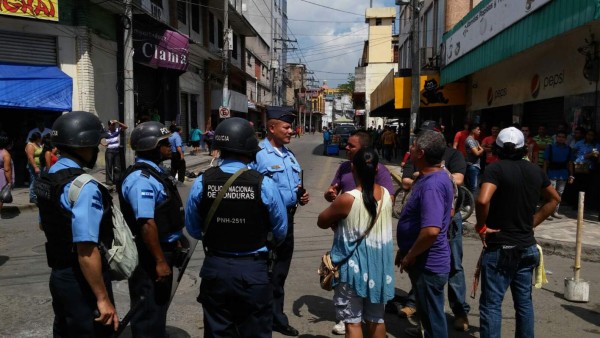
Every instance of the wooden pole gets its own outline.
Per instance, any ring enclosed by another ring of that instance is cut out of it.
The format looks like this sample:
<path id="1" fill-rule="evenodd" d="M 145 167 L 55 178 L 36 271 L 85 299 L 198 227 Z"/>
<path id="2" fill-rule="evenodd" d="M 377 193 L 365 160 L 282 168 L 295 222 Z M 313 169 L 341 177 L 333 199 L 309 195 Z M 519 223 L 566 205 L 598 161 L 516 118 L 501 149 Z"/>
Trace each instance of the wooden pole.
<path id="1" fill-rule="evenodd" d="M 575 282 L 578 282 L 580 278 L 580 271 L 582 239 L 583 218 L 584 212 L 584 208 L 585 192 L 579 192 L 578 209 L 577 225 L 576 236 L 576 248 L 575 263 L 573 267 L 574 273 L 574 278 Z"/>

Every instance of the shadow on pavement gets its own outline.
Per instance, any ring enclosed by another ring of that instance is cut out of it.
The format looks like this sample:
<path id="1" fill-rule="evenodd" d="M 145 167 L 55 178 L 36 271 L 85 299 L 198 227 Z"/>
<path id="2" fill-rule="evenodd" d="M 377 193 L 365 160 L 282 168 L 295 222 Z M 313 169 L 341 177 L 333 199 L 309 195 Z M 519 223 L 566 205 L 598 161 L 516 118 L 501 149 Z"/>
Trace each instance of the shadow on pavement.
<path id="1" fill-rule="evenodd" d="M 313 149 L 312 154 L 318 156 L 336 157 L 340 157 L 340 154 L 342 158 L 346 158 L 345 151 L 344 149 L 340 149 L 338 154 L 336 155 L 325 155 L 324 150 L 324 145 L 322 144 L 320 144 Z"/>
<path id="2" fill-rule="evenodd" d="M 561 304 L 564 309 L 572 313 L 582 319 L 590 323 L 600 327 L 600 313 L 592 310 L 583 308 L 578 306 Z"/>
<path id="3" fill-rule="evenodd" d="M 0 266 L 4 265 L 10 258 L 7 256 L 0 256 Z"/>
<path id="4" fill-rule="evenodd" d="M 0 212 L 0 218 L 3 219 L 11 219 L 17 217 L 20 213 L 20 211 L 18 207 L 12 206 L 3 206 L 2 210 Z"/>
<path id="5" fill-rule="evenodd" d="M 305 295 L 297 299 L 293 304 L 292 312 L 298 317 L 303 317 L 300 313 L 300 309 L 306 304 L 309 313 L 315 317 L 309 319 L 312 323 L 316 323 L 324 321 L 335 322 L 335 314 L 333 308 L 333 304 L 331 299 L 312 295 Z"/>
<path id="6" fill-rule="evenodd" d="M 166 330 L 167 333 L 169 338 L 190 338 L 191 336 L 190 334 L 183 330 L 179 328 L 167 325 Z M 131 328 L 132 327 L 128 326 L 119 337 L 128 338 L 132 337 Z"/>

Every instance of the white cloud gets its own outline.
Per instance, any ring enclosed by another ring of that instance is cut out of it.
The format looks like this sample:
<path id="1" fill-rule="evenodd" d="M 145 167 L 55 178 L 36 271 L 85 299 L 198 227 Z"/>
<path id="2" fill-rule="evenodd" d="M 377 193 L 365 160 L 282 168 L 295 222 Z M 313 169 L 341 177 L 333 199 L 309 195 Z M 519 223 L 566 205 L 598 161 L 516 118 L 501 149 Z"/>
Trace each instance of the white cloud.
<path id="1" fill-rule="evenodd" d="M 364 16 L 366 10 L 369 6 L 371 0 L 309 0 L 314 3 L 348 12 L 360 14 L 356 15 L 326 8 L 299 0 L 289 0 L 287 13 L 289 30 L 288 34 L 290 39 L 297 38 L 299 50 L 288 53 L 288 62 L 295 63 L 307 63 L 309 70 L 315 71 L 314 78 L 320 80 L 320 85 L 325 79 L 330 87 L 335 87 L 339 84 L 345 82 L 349 73 L 354 73 L 354 68 L 358 65 L 367 35 L 367 26 Z M 375 0 L 372 7 L 395 7 L 395 0 Z M 320 22 L 295 21 L 298 20 L 305 20 L 324 21 Z"/>

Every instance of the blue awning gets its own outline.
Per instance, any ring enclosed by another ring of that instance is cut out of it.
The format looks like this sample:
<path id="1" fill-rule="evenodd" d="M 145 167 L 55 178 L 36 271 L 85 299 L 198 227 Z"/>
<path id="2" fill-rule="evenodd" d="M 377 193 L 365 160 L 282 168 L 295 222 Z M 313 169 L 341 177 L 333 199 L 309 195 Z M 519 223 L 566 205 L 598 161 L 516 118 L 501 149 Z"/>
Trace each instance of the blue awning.
<path id="1" fill-rule="evenodd" d="M 0 63 L 0 107 L 5 108 L 13 108 L 34 109 L 58 111 L 72 111 L 72 98 L 73 88 L 72 79 L 55 66 L 24 65 Z"/>

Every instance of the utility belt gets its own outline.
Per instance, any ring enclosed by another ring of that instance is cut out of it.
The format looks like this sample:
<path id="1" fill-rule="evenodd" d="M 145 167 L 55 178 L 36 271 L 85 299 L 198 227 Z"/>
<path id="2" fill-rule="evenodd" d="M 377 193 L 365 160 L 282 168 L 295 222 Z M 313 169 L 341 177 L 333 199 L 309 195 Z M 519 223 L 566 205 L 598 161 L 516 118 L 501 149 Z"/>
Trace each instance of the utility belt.
<path id="1" fill-rule="evenodd" d="M 61 245 L 55 244 L 53 245 L 46 241 L 45 246 L 48 266 L 52 269 L 62 269 L 74 267 L 78 266 L 79 262 L 77 253 L 73 244 L 69 247 L 64 247 Z M 106 260 L 104 257 L 104 250 L 102 246 L 97 246 L 101 254 L 102 268 L 103 272 L 107 269 L 108 265 Z"/>
<path id="2" fill-rule="evenodd" d="M 216 257 L 233 259 L 240 260 L 268 260 L 269 258 L 269 253 L 267 252 L 261 252 L 243 255 L 237 255 L 228 253 L 224 253 L 212 251 L 207 251 L 205 256 L 212 257 Z"/>

